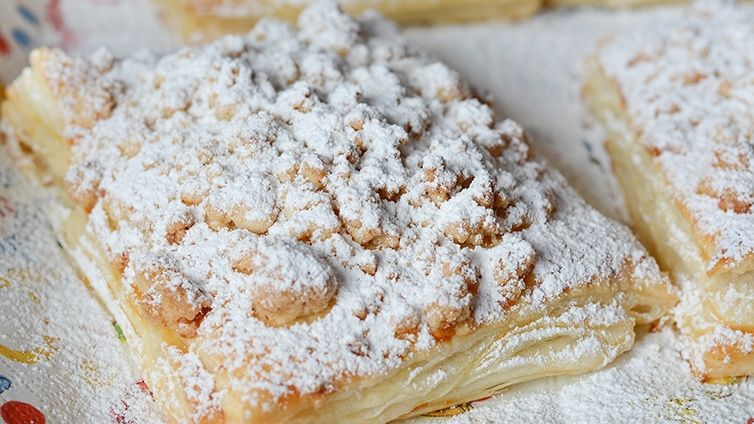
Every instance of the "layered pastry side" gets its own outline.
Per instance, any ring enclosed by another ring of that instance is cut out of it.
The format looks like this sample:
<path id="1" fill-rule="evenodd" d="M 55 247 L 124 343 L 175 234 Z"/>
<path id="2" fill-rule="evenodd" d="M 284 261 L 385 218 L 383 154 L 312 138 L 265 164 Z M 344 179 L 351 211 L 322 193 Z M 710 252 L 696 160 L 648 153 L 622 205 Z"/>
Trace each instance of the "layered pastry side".
<path id="1" fill-rule="evenodd" d="M 681 286 L 683 294 L 676 316 L 680 330 L 691 340 L 690 359 L 694 370 L 702 380 L 715 380 L 754 374 L 754 180 L 754 50 L 750 47 L 754 34 L 754 9 L 731 7 L 712 9 L 697 7 L 676 25 L 647 29 L 607 42 L 590 62 L 583 93 L 588 104 L 607 129 L 607 147 L 639 237 Z"/>
<path id="2" fill-rule="evenodd" d="M 353 20 L 328 1 L 306 9 L 296 30 L 276 20 L 263 20 L 247 36 L 230 36 L 202 47 L 184 49 L 160 58 L 144 54 L 118 61 L 102 50 L 87 58 L 71 57 L 55 49 L 38 49 L 31 56 L 31 65 L 9 88 L 2 110 L 6 149 L 61 198 L 54 212 L 67 211 L 67 221 L 59 229 L 67 249 L 86 277 L 106 300 L 118 305 L 120 324 L 158 402 L 174 421 L 201 423 L 385 422 L 488 396 L 513 384 L 545 376 L 580 373 L 601 368 L 631 347 L 637 327 L 656 324 L 677 302 L 671 285 L 628 229 L 603 217 L 579 198 L 553 168 L 533 157 L 521 127 L 509 120 L 495 121 L 491 107 L 473 95 L 457 73 L 407 43 L 390 23 L 374 16 Z"/>
<path id="3" fill-rule="evenodd" d="M 187 41 L 208 41 L 223 35 L 245 33 L 262 17 L 273 16 L 294 23 L 304 7 L 312 4 L 316 0 L 153 0 L 160 7 L 168 24 Z M 456 23 L 478 20 L 509 20 L 532 16 L 539 8 L 542 0 L 415 0 L 407 1 L 385 0 L 343 0 L 339 2 L 343 9 L 351 15 L 358 16 L 369 10 L 375 10 L 399 23 L 414 24 Z"/>

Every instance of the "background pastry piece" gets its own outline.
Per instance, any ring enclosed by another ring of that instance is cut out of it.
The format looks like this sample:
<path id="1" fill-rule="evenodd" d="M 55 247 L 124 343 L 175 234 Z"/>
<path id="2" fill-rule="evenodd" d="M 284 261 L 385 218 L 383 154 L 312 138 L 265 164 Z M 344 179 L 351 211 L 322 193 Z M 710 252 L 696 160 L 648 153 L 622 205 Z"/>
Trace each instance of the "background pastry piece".
<path id="1" fill-rule="evenodd" d="M 532 156 L 521 127 L 511 121 L 495 121 L 491 108 L 474 96 L 458 74 L 407 43 L 390 23 L 372 16 L 356 22 L 325 1 L 304 11 L 297 31 L 277 21 L 263 21 L 251 33 L 157 58 L 145 55 L 119 61 L 101 51 L 88 58 L 74 58 L 56 50 L 36 50 L 31 65 L 11 87 L 2 109 L 8 143 L 21 165 L 29 165 L 51 185 L 69 193 L 70 221 L 61 238 L 89 279 L 108 279 L 110 287 L 99 294 L 116 300 L 128 318 L 121 323 L 159 403 L 179 422 L 333 422 L 387 421 L 486 396 L 513 384 L 549 375 L 572 374 L 600 368 L 632 346 L 636 325 L 656 323 L 676 300 L 655 263 L 624 227 L 605 219 L 579 199 L 554 170 Z"/>
<path id="2" fill-rule="evenodd" d="M 154 0 L 162 9 L 168 23 L 188 41 L 207 41 L 226 34 L 247 32 L 262 16 L 275 17 L 294 22 L 302 9 L 314 0 L 295 1 L 287 0 Z M 375 10 L 400 23 L 417 24 L 448 23 L 495 19 L 515 19 L 533 15 L 539 8 L 541 0 L 420 0 L 404 1 L 382 0 L 348 0 L 340 3 L 345 11 L 358 16 L 368 10 Z"/>
<path id="3" fill-rule="evenodd" d="M 677 316 L 680 329 L 693 340 L 692 364 L 700 377 L 710 379 L 753 374 L 754 370 L 754 126 L 750 113 L 754 104 L 754 86 L 751 79 L 754 61 L 750 41 L 754 33 L 754 12 L 750 7 L 698 6 L 681 22 L 675 25 L 646 29 L 607 43 L 592 61 L 584 89 L 586 100 L 608 130 L 607 145 L 639 236 L 682 286 L 684 294 Z"/>
<path id="4" fill-rule="evenodd" d="M 374 10 L 402 24 L 417 25 L 459 23 L 474 21 L 495 20 L 511 20 L 529 17 L 543 8 L 556 8 L 578 6 L 600 6 L 618 8 L 624 8 L 685 3 L 689 0 L 423 0 L 405 1 L 383 0 L 348 0 L 340 2 L 346 12 L 358 16 L 368 10 Z M 303 8 L 314 0 L 293 1 L 289 0 L 153 0 L 159 7 L 168 25 L 186 41 L 194 43 L 211 40 L 226 34 L 236 34 L 246 32 L 262 17 L 275 17 L 289 21 L 294 21 Z"/>
<path id="5" fill-rule="evenodd" d="M 690 0 L 545 0 L 545 5 L 549 7 L 591 6 L 600 6 L 622 8 L 673 4 L 688 3 Z"/>

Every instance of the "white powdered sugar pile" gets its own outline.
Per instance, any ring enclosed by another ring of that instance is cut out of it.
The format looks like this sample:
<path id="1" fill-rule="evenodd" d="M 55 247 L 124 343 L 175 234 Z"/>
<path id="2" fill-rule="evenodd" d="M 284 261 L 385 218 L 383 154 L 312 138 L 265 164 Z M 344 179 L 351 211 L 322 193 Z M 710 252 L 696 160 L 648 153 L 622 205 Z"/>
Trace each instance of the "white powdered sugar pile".
<path id="1" fill-rule="evenodd" d="M 600 59 L 606 71 L 620 86 L 636 132 L 670 182 L 676 199 L 694 221 L 694 230 L 700 239 L 709 241 L 700 243 L 710 272 L 734 268 L 754 252 L 754 120 L 750 112 L 754 106 L 754 82 L 751 77 L 751 67 L 754 57 L 751 41 L 754 36 L 754 10 L 713 3 L 697 6 L 680 24 L 657 26 L 619 37 L 600 52 Z"/>
<path id="2" fill-rule="evenodd" d="M 188 353 L 177 358 L 191 383 L 190 399 L 205 406 L 215 404 L 212 375 L 218 368 L 227 371 L 228 385 L 250 404 L 262 408 L 288 396 L 331 392 L 350 377 L 385 373 L 399 366 L 408 355 L 448 339 L 461 326 L 475 327 L 505 318 L 507 308 L 520 303 L 539 309 L 571 288 L 613 279 L 628 271 L 640 284 L 661 281 L 658 269 L 626 229 L 605 219 L 579 199 L 546 164 L 532 159 L 522 129 L 511 121 L 496 122 L 490 107 L 472 95 L 457 73 L 407 44 L 390 24 L 371 15 L 355 22 L 326 1 L 310 8 L 301 16 L 299 33 L 277 21 L 263 21 L 245 37 L 228 37 L 204 47 L 182 50 L 159 59 L 144 54 L 119 62 L 101 51 L 86 59 L 72 59 L 58 52 L 47 52 L 44 71 L 63 100 L 67 135 L 74 155 L 67 181 L 76 200 L 90 211 L 90 227 L 148 315 L 190 339 Z M 294 262 L 313 273 L 310 281 L 297 281 L 283 269 Z M 573 315 L 574 325 L 586 319 L 610 321 L 586 309 Z"/>

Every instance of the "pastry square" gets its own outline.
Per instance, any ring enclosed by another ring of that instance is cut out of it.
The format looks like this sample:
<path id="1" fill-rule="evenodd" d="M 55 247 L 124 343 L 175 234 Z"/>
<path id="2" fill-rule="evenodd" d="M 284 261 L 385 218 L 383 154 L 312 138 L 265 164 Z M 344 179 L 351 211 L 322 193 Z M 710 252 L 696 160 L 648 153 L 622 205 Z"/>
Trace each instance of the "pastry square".
<path id="1" fill-rule="evenodd" d="M 187 41 L 208 41 L 223 35 L 247 32 L 260 18 L 272 16 L 289 21 L 294 22 L 304 6 L 314 3 L 314 0 L 293 1 L 287 0 L 155 0 L 156 4 L 160 7 L 168 24 Z M 425 24 L 464 22 L 478 20 L 502 19 L 507 20 L 531 16 L 539 9 L 541 0 L 416 0 L 406 1 L 384 0 L 348 0 L 340 3 L 347 13 L 358 16 L 369 10 L 375 10 L 399 23 L 412 24 Z"/>
<path id="2" fill-rule="evenodd" d="M 584 90 L 586 101 L 607 129 L 607 146 L 639 237 L 682 287 L 684 292 L 677 316 L 678 325 L 693 341 L 691 359 L 695 372 L 704 379 L 715 380 L 754 373 L 754 181 L 754 122 L 751 114 L 754 107 L 754 51 L 751 46 L 754 29 L 754 11 L 750 8 L 728 6 L 717 9 L 696 8 L 676 25 L 642 30 L 607 42 L 590 63 Z"/>
<path id="3" fill-rule="evenodd" d="M 31 65 L 10 87 L 2 109 L 6 144 L 21 166 L 30 169 L 68 204 L 68 221 L 59 231 L 68 251 L 101 296 L 111 302 L 157 401 L 176 422 L 385 422 L 488 396 L 513 384 L 545 376 L 580 373 L 602 367 L 632 346 L 637 326 L 657 323 L 677 301 L 669 282 L 628 229 L 603 217 L 577 196 L 555 170 L 532 155 L 522 128 L 510 120 L 495 120 L 491 107 L 476 97 L 456 72 L 407 43 L 390 23 L 373 15 L 354 21 L 329 2 L 319 2 L 302 13 L 298 30 L 275 20 L 263 20 L 246 36 L 229 36 L 206 46 L 185 49 L 160 58 L 142 55 L 119 61 L 102 50 L 87 58 L 73 58 L 57 50 L 39 49 L 31 55 Z"/>

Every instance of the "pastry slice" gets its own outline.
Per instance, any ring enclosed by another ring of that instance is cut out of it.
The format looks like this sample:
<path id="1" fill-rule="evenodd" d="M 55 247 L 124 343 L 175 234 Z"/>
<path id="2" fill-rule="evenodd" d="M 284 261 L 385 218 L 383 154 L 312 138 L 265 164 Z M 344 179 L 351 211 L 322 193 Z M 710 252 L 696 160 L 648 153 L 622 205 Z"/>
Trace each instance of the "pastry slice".
<path id="1" fill-rule="evenodd" d="M 587 102 L 608 131 L 607 146 L 639 237 L 684 289 L 677 319 L 681 331 L 693 340 L 691 359 L 694 370 L 702 379 L 713 379 L 754 374 L 754 177 L 754 79 L 754 51 L 751 46 L 754 29 L 754 12 L 749 8 L 726 7 L 716 10 L 697 8 L 676 25 L 642 30 L 605 44 L 590 63 L 584 93 Z"/>
<path id="2" fill-rule="evenodd" d="M 247 32 L 261 17 L 272 16 L 294 22 L 304 6 L 314 3 L 313 0 L 153 0 L 161 9 L 168 24 L 173 28 L 185 39 L 193 42 L 210 40 L 222 35 Z M 416 0 L 406 1 L 384 0 L 350 0 L 341 3 L 345 11 L 353 15 L 360 15 L 369 10 L 375 10 L 401 23 L 420 24 L 446 23 L 496 19 L 514 19 L 531 16 L 539 9 L 541 0 Z"/>
<path id="3" fill-rule="evenodd" d="M 588 207 L 550 166 L 533 157 L 521 128 L 511 120 L 496 121 L 491 108 L 474 96 L 454 71 L 406 43 L 391 24 L 374 16 L 356 21 L 325 1 L 305 10 L 297 30 L 277 21 L 263 20 L 247 36 L 230 36 L 203 47 L 187 48 L 160 58 L 143 55 L 119 61 L 102 51 L 87 58 L 72 58 L 57 50 L 39 49 L 31 55 L 31 66 L 12 84 L 2 108 L 7 145 L 19 164 L 31 169 L 67 202 L 68 218 L 60 230 L 68 251 L 103 298 L 110 300 L 157 401 L 176 422 L 349 422 L 385 422 L 488 396 L 513 384 L 545 376 L 580 373 L 603 367 L 632 346 L 637 326 L 656 323 L 677 300 L 658 266 L 627 230 Z"/>

